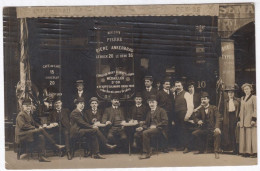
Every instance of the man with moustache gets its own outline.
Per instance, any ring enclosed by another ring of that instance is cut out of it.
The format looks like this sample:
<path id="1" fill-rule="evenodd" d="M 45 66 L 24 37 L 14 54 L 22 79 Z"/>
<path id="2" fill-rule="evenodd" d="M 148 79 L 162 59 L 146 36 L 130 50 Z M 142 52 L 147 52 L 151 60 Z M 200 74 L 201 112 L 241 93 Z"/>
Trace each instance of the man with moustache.
<path id="1" fill-rule="evenodd" d="M 70 136 L 73 140 L 77 139 L 81 137 L 87 137 L 87 138 L 90 142 L 91 153 L 92 153 L 93 158 L 98 159 L 105 159 L 104 157 L 99 154 L 99 150 L 98 131 L 98 127 L 94 125 L 89 124 L 89 123 L 86 116 L 83 112 L 84 106 L 85 106 L 84 99 L 85 98 L 79 97 L 73 102 L 76 104 L 76 109 L 73 110 L 70 117 L 71 127 L 70 132 Z"/>
<path id="2" fill-rule="evenodd" d="M 189 137 L 187 132 L 189 128 L 189 123 L 187 122 L 190 118 L 193 112 L 194 106 L 193 107 L 193 102 L 189 93 L 185 91 L 184 91 L 182 82 L 180 81 L 176 81 L 175 84 L 175 88 L 176 90 L 174 108 L 175 109 L 176 121 L 175 120 L 176 125 L 178 142 L 178 146 L 181 148 L 177 150 L 181 150 L 188 151 L 188 145 L 190 137 Z"/>
<path id="3" fill-rule="evenodd" d="M 88 102 L 89 97 L 90 97 L 84 89 L 84 81 L 82 80 L 78 80 L 76 81 L 76 85 L 77 93 L 76 91 L 73 97 L 73 100 L 77 99 L 79 97 L 84 98 L 86 102 L 87 100 Z"/>
<path id="4" fill-rule="evenodd" d="M 102 119 L 102 123 L 105 123 L 109 128 L 107 138 L 109 143 L 113 144 L 117 144 L 118 147 L 122 149 L 122 148 L 127 146 L 127 136 L 123 127 L 122 124 L 126 123 L 125 118 L 124 110 L 121 107 L 120 109 L 119 95 L 116 94 L 111 97 L 111 107 L 106 108 L 103 115 Z"/>
<path id="5" fill-rule="evenodd" d="M 157 95 L 157 89 L 152 86 L 153 82 L 153 77 L 151 76 L 145 76 L 144 80 L 145 86 L 145 90 L 143 90 L 142 94 L 143 100 L 146 104 L 144 105 L 147 105 L 147 103 L 146 103 L 148 98 L 152 95 Z"/>
<path id="6" fill-rule="evenodd" d="M 22 103 L 22 111 L 17 115 L 16 122 L 15 135 L 15 139 L 16 143 L 21 143 L 25 142 L 30 143 L 37 144 L 37 148 L 39 153 L 39 162 L 51 162 L 45 156 L 44 158 L 45 146 L 45 139 L 47 139 L 57 150 L 61 150 L 64 146 L 56 144 L 54 140 L 51 137 L 44 129 L 47 126 L 41 126 L 37 123 L 34 120 L 31 113 L 32 109 L 31 99 L 25 99 Z"/>
<path id="7" fill-rule="evenodd" d="M 216 106 L 212 105 L 210 105 L 209 100 L 210 102 L 209 96 L 207 92 L 202 92 L 201 97 L 202 107 L 198 110 L 194 118 L 194 122 L 200 127 L 198 129 L 192 132 L 192 135 L 194 139 L 198 141 L 198 147 L 199 151 L 194 153 L 195 154 L 202 154 L 205 146 L 207 135 L 208 137 L 209 138 L 214 137 L 214 146 L 215 158 L 219 160 L 219 154 L 221 138 L 221 132 L 220 128 L 221 122 L 221 117 L 222 117 L 218 110 Z"/>
<path id="8" fill-rule="evenodd" d="M 158 106 L 162 108 L 166 111 L 168 118 L 168 126 L 169 134 L 172 134 L 172 131 L 170 131 L 172 126 L 173 116 L 173 105 L 174 97 L 172 92 L 171 94 L 170 88 L 171 86 L 170 81 L 169 79 L 165 79 L 163 82 L 163 89 L 158 92 L 157 94 Z M 168 152 L 168 147 L 163 147 L 164 151 L 163 149 L 164 152 Z M 168 140 L 168 136 L 166 140 L 167 142 Z M 173 124 L 174 126 L 174 123 Z"/>
<path id="9" fill-rule="evenodd" d="M 70 151 L 70 138 L 69 134 L 70 128 L 70 122 L 69 118 L 70 112 L 68 109 L 62 107 L 62 102 L 60 98 L 58 96 L 54 101 L 54 108 L 51 112 L 48 118 L 48 124 L 49 124 L 54 127 L 50 130 L 50 131 L 52 135 L 56 140 L 56 141 L 60 141 L 61 136 L 62 137 L 65 138 L 65 144 L 68 161 L 72 159 Z"/>
<path id="10" fill-rule="evenodd" d="M 157 136 L 163 136 L 165 139 L 167 136 L 166 130 L 167 132 L 168 119 L 166 111 L 157 105 L 157 100 L 155 95 L 151 95 L 149 99 L 148 98 L 148 102 L 150 109 L 147 114 L 146 121 L 144 125 L 137 128 L 136 131 L 142 132 L 143 148 L 143 153 L 145 153 L 141 155 L 139 159 L 147 159 L 151 157 L 151 153 L 150 142 L 153 137 Z"/>

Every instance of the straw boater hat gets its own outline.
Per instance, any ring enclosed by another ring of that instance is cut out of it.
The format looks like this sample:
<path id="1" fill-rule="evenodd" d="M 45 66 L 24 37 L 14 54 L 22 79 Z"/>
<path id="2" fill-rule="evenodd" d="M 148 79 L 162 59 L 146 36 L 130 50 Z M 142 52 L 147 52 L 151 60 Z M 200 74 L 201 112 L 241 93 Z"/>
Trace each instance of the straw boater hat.
<path id="1" fill-rule="evenodd" d="M 151 76 L 145 76 L 144 80 L 148 80 L 153 81 L 153 77 Z"/>
<path id="2" fill-rule="evenodd" d="M 76 85 L 83 85 L 84 83 L 84 81 L 82 80 L 77 80 L 76 83 Z"/>
<path id="3" fill-rule="evenodd" d="M 84 102 L 84 98 L 80 97 L 79 97 L 73 101 L 75 102 L 73 103 L 78 104 L 80 102 Z"/>
<path id="4" fill-rule="evenodd" d="M 99 103 L 99 101 L 97 97 L 91 97 L 91 99 L 89 101 L 90 104 L 92 101 L 97 101 L 95 102 Z"/>
<path id="5" fill-rule="evenodd" d="M 246 83 L 244 83 L 241 87 L 242 91 L 246 86 L 249 86 L 251 90 L 253 89 L 252 84 Z"/>

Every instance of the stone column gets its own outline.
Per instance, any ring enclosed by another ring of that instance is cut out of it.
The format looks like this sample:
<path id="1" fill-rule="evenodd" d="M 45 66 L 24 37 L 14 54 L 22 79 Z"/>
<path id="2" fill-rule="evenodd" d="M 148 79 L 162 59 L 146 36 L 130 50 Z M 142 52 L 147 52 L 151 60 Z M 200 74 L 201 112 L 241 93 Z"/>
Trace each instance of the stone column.
<path id="1" fill-rule="evenodd" d="M 219 59 L 219 71 L 220 77 L 223 82 L 225 87 L 230 86 L 234 86 L 235 82 L 235 64 L 234 47 L 234 41 L 230 39 L 221 39 L 221 49 L 222 55 Z"/>

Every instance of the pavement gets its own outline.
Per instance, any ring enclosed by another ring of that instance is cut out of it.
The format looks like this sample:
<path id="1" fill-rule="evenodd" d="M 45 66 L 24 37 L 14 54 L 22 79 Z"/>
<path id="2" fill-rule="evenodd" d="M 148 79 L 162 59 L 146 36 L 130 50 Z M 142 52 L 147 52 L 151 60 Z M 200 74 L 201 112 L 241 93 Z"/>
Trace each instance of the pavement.
<path id="1" fill-rule="evenodd" d="M 183 155 L 182 151 L 174 151 L 166 153 L 153 154 L 150 159 L 142 160 L 138 160 L 140 155 L 136 154 L 128 155 L 130 154 L 106 154 L 102 155 L 107 159 L 97 159 L 80 157 L 80 152 L 76 153 L 74 158 L 71 160 L 67 160 L 67 156 L 63 157 L 49 155 L 48 158 L 52 162 L 44 163 L 37 161 L 37 154 L 33 154 L 32 158 L 28 160 L 28 156 L 25 154 L 22 155 L 20 160 L 17 160 L 16 155 L 13 151 L 6 151 L 5 157 L 6 161 L 5 165 L 7 169 L 62 169 L 85 168 L 131 168 L 154 167 L 185 167 L 196 166 L 232 166 L 253 165 L 257 165 L 257 158 L 244 158 L 240 156 L 234 155 L 224 154 L 220 154 L 220 159 L 215 159 L 214 154 L 212 153 L 205 154 L 195 155 L 191 152 Z"/>

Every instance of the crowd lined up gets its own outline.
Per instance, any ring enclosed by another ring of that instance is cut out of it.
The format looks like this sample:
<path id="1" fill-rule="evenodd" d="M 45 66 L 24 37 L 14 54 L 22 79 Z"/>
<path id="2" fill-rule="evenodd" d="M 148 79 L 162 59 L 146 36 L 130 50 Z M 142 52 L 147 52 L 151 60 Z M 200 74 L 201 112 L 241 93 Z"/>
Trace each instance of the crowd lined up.
<path id="1" fill-rule="evenodd" d="M 37 123 L 32 115 L 32 101 L 28 98 L 24 99 L 22 103 L 22 110 L 17 116 L 15 133 L 16 139 L 16 143 L 31 143 L 36 146 L 39 154 L 39 161 L 44 162 L 49 162 L 44 153 L 46 145 L 46 140 L 50 143 L 52 148 L 58 150 L 67 155 L 68 160 L 72 160 L 76 141 L 86 141 L 87 145 L 83 147 L 85 157 L 90 156 L 96 159 L 105 159 L 100 153 L 109 152 L 123 152 L 127 149 L 129 144 L 134 151 L 141 154 L 140 159 L 149 159 L 152 154 L 152 145 L 154 140 L 159 141 L 161 151 L 167 153 L 174 147 L 181 151 L 185 154 L 195 150 L 194 154 L 203 154 L 205 151 L 205 147 L 210 146 L 209 142 L 213 142 L 213 151 L 217 160 L 221 151 L 230 151 L 235 155 L 241 154 L 244 157 L 257 157 L 256 108 L 256 96 L 252 94 L 252 85 L 247 83 L 243 84 L 241 88 L 246 96 L 240 98 L 235 97 L 236 86 L 226 87 L 225 92 L 227 96 L 220 109 L 210 103 L 210 94 L 206 92 L 195 92 L 195 85 L 192 81 L 188 83 L 188 91 L 185 92 L 182 81 L 176 81 L 172 86 L 170 80 L 166 79 L 162 82 L 162 89 L 153 88 L 153 78 L 147 75 L 144 80 L 145 88 L 142 92 L 136 92 L 134 99 L 134 104 L 126 110 L 120 105 L 120 97 L 116 94 L 111 96 L 111 105 L 103 110 L 99 108 L 100 100 L 96 97 L 87 98 L 83 81 L 77 81 L 77 93 L 74 99 L 75 106 L 73 112 L 64 107 L 61 99 L 58 95 L 53 102 L 53 108 L 50 112 L 46 124 Z M 89 104 L 90 108 L 86 109 Z"/>

